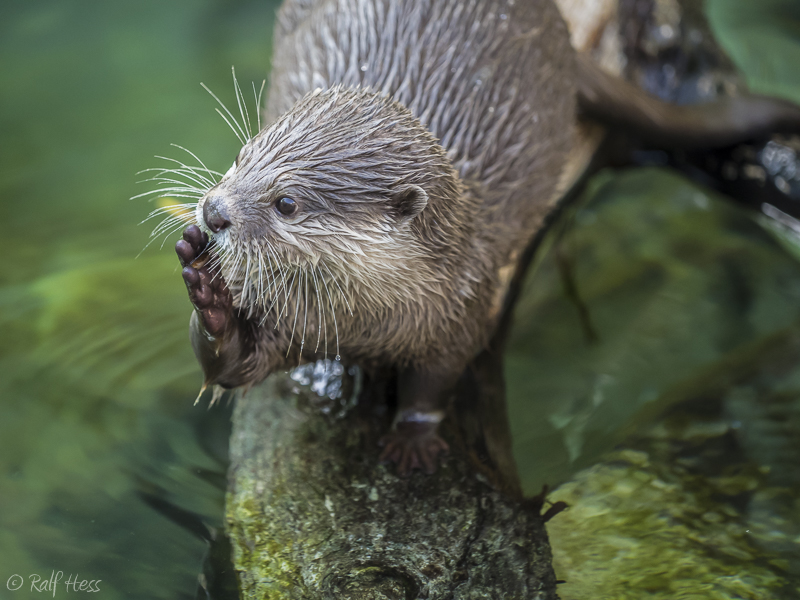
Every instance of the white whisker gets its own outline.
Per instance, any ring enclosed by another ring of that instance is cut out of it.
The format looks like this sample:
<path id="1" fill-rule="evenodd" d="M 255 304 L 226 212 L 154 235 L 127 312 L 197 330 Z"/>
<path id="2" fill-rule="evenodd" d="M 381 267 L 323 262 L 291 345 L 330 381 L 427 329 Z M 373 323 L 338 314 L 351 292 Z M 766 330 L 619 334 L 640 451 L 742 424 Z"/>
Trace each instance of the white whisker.
<path id="1" fill-rule="evenodd" d="M 187 170 L 183 169 L 159 168 L 152 168 L 141 171 L 136 175 L 152 171 L 157 171 L 157 174 L 153 177 L 136 183 L 141 183 L 149 181 L 167 181 L 193 188 L 204 193 L 213 185 L 201 178 L 192 174 Z M 189 181 L 178 179 L 166 178 L 162 176 L 169 174 L 180 177 L 183 177 Z"/>
<path id="2" fill-rule="evenodd" d="M 253 137 L 251 124 L 249 114 L 244 97 L 235 74 L 235 68 L 232 66 L 232 73 L 236 98 L 243 124 L 247 133 L 247 139 L 249 140 Z"/>
<path id="3" fill-rule="evenodd" d="M 287 357 L 288 357 L 292 344 L 294 336 L 297 320 L 299 313 L 299 294 L 297 294 L 297 299 L 295 303 L 296 307 L 294 322 L 293 324 L 291 337 L 289 343 L 287 350 Z M 297 269 L 293 278 L 293 282 L 294 284 L 294 279 L 297 275 L 298 271 Z M 299 287 L 299 281 L 298 284 Z"/>
<path id="4" fill-rule="evenodd" d="M 239 127 L 237 122 L 236 125 L 236 129 L 234 126 L 228 119 L 219 109 L 214 109 L 225 121 L 234 133 L 237 138 L 243 147 L 246 143 L 246 137 L 244 137 L 238 132 L 237 128 Z"/>
<path id="5" fill-rule="evenodd" d="M 339 290 L 340 293 L 346 305 L 351 316 L 353 316 L 353 312 L 346 295 L 345 294 L 339 284 L 338 281 L 327 265 L 323 262 L 320 262 L 326 269 L 330 275 L 333 282 Z"/>
<path id="6" fill-rule="evenodd" d="M 283 292 L 284 292 L 284 305 L 288 305 L 288 291 L 286 283 L 286 276 L 285 271 L 280 261 L 277 256 L 277 253 L 271 243 L 267 240 L 265 240 L 267 244 L 267 250 L 269 254 L 275 258 L 275 262 L 277 265 L 281 276 Z M 279 292 L 275 295 L 279 297 Z"/>
<path id="7" fill-rule="evenodd" d="M 243 309 L 246 305 L 248 309 L 247 318 L 251 318 L 253 308 L 250 299 L 250 290 L 249 283 L 251 259 L 250 247 L 245 248 L 246 256 L 246 260 L 244 282 L 242 288 L 242 296 L 240 302 Z"/>
<path id="8" fill-rule="evenodd" d="M 218 108 L 216 111 L 226 122 L 235 134 L 243 146 L 245 145 L 248 138 L 243 128 L 238 123 L 232 114 L 221 100 L 202 82 L 201 85 L 217 102 L 225 111 L 236 126 L 236 128 L 229 120 Z"/>
<path id="9" fill-rule="evenodd" d="M 213 186 L 222 176 L 222 173 L 209 169 L 197 155 L 186 148 L 177 144 L 172 143 L 172 146 L 177 148 L 185 152 L 194 158 L 208 174 L 211 180 L 210 182 Z M 179 162 L 181 161 L 175 161 L 185 167 L 192 168 L 187 165 Z"/>
<path id="10" fill-rule="evenodd" d="M 187 193 L 187 191 L 179 188 L 161 188 L 161 189 L 149 191 L 144 193 L 133 196 L 131 200 L 142 198 L 149 196 L 160 195 L 160 197 L 172 196 L 186 198 L 194 198 L 198 199 L 202 196 Z"/>
<path id="11" fill-rule="evenodd" d="M 263 91 L 265 87 L 266 80 L 262 80 L 260 89 L 256 95 L 255 82 L 252 82 L 254 95 L 256 102 L 256 108 L 258 131 L 260 132 L 262 128 L 261 119 L 261 100 Z"/>
<path id="12" fill-rule="evenodd" d="M 337 358 L 340 354 L 339 347 L 339 340 L 338 327 L 336 319 L 336 312 L 332 298 L 323 274 L 320 270 L 320 278 L 322 281 L 325 288 L 328 299 L 332 317 L 334 322 L 335 333 L 336 339 L 336 352 Z M 319 269 L 319 266 L 316 267 Z"/>
<path id="13" fill-rule="evenodd" d="M 318 311 L 318 338 L 314 353 L 317 352 L 320 344 L 323 324 L 325 320 L 324 317 L 324 307 L 321 301 L 319 291 L 319 283 L 316 276 L 316 266 L 310 269 L 314 282 L 314 290 L 316 295 Z M 327 358 L 327 330 L 325 327 L 325 358 Z"/>
<path id="14" fill-rule="evenodd" d="M 183 181 L 165 177 L 154 177 L 147 179 L 138 181 L 135 183 L 159 182 L 174 185 L 176 190 L 195 194 L 199 197 L 205 193 L 205 190 Z"/>
<path id="15" fill-rule="evenodd" d="M 177 216 L 184 217 L 194 213 L 195 204 L 177 204 L 164 207 L 160 207 L 154 210 L 143 220 L 139 224 L 143 224 L 156 217 L 163 215 Z"/>
<path id="16" fill-rule="evenodd" d="M 302 353 L 304 348 L 305 340 L 306 327 L 308 314 L 308 273 L 304 269 L 303 273 L 304 279 L 304 314 L 303 329 L 300 347 L 300 355 L 299 360 L 303 359 L 302 358 Z"/>

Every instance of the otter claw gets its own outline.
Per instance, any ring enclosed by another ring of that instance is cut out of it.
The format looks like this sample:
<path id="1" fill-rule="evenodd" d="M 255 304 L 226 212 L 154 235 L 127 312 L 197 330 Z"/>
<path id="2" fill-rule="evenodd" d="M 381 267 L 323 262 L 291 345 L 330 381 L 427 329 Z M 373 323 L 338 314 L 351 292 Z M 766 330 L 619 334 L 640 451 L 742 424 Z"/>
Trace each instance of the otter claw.
<path id="1" fill-rule="evenodd" d="M 200 278 L 199 274 L 196 268 L 189 266 L 185 266 L 182 272 L 183 278 L 187 285 L 188 286 L 194 286 L 199 282 Z"/>
<path id="2" fill-rule="evenodd" d="M 202 318 L 208 332 L 214 335 L 224 331 L 227 320 L 227 316 L 223 310 L 218 308 L 208 308 L 202 311 Z"/>
<path id="3" fill-rule="evenodd" d="M 384 448 L 380 456 L 380 462 L 393 462 L 397 464 L 397 473 L 403 477 L 409 476 L 414 469 L 421 469 L 427 474 L 432 474 L 436 471 L 438 455 L 449 453 L 449 445 L 438 435 L 435 424 L 405 423 L 400 422 L 395 429 L 382 437 L 378 444 Z"/>
<path id="4" fill-rule="evenodd" d="M 182 265 L 185 266 L 189 265 L 197 254 L 195 247 L 185 240 L 184 239 L 177 241 L 175 248 Z"/>
<path id="5" fill-rule="evenodd" d="M 184 230 L 183 235 L 184 240 L 192 246 L 196 248 L 207 246 L 209 241 L 208 235 L 206 233 L 201 231 L 197 225 L 190 225 Z"/>
<path id="6" fill-rule="evenodd" d="M 220 335 L 225 329 L 231 313 L 232 297 L 223 279 L 209 264 L 210 255 L 208 251 L 209 241 L 208 235 L 195 225 L 191 225 L 183 231 L 183 238 L 176 243 L 175 250 L 183 267 L 182 274 L 192 303 L 198 312 L 203 325 L 210 335 Z"/>

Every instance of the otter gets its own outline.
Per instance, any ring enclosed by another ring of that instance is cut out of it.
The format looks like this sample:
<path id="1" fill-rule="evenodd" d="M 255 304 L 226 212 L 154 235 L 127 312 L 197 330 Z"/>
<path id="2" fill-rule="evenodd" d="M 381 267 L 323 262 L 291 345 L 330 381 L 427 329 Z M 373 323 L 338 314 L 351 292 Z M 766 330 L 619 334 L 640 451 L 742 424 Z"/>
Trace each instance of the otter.
<path id="1" fill-rule="evenodd" d="M 398 412 L 385 438 L 381 459 L 392 461 L 403 476 L 415 469 L 434 472 L 439 455 L 449 449 L 437 431 L 449 393 L 470 361 L 484 348 L 498 323 L 520 255 L 575 178 L 574 155 L 581 145 L 576 109 L 602 114 L 657 134 L 670 130 L 652 103 L 627 84 L 593 71 L 571 46 L 568 28 L 551 0 L 287 0 L 278 13 L 270 88 L 264 114 L 267 126 L 248 137 L 229 171 L 208 186 L 194 209 L 194 220 L 176 246 L 194 312 L 191 321 L 192 344 L 209 385 L 233 388 L 252 386 L 273 372 L 324 357 L 343 358 L 374 370 L 390 367 L 397 371 Z M 681 112 L 674 119 L 690 134 L 704 127 Z"/>
<path id="2" fill-rule="evenodd" d="M 275 371 L 323 356 L 344 358 L 371 368 L 391 365 L 398 370 L 398 413 L 384 442 L 383 458 L 396 462 L 401 475 L 419 467 L 430 473 L 447 445 L 438 433 L 445 399 L 470 360 L 481 350 L 491 334 L 516 257 L 558 199 L 560 174 L 573 143 L 575 106 L 574 57 L 565 23 L 551 0 L 429 0 L 289 0 L 279 13 L 271 82 L 265 113 L 268 125 L 245 143 L 231 168 L 196 204 L 196 224 L 189 226 L 176 246 L 194 310 L 191 326 L 193 346 L 209 384 L 230 388 L 252 385 Z"/>

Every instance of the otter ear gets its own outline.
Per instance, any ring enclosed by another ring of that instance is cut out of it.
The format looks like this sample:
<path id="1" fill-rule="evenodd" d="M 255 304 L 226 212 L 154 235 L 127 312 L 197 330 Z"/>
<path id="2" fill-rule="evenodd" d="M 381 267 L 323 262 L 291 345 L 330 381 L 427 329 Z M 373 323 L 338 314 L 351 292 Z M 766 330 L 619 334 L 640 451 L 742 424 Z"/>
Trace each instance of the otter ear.
<path id="1" fill-rule="evenodd" d="M 403 222 L 412 220 L 424 210 L 428 202 L 428 195 L 419 185 L 407 185 L 395 190 L 392 195 L 391 202 L 399 221 Z"/>

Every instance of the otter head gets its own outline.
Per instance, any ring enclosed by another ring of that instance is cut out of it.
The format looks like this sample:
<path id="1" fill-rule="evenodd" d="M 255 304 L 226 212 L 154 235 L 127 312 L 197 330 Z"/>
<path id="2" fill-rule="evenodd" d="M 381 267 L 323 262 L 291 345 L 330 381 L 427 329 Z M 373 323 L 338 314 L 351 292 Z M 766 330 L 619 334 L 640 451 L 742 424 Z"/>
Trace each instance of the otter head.
<path id="1" fill-rule="evenodd" d="M 431 262 L 444 261 L 459 237 L 466 236 L 474 221 L 458 175 L 439 143 L 403 105 L 370 90 L 339 87 L 306 95 L 292 109 L 248 142 L 221 181 L 206 193 L 197 206 L 197 219 L 215 241 L 222 272 L 238 307 L 265 313 L 281 295 L 291 294 L 298 274 L 318 286 L 335 285 L 341 293 L 332 296 L 352 306 L 355 300 L 377 304 L 408 300 L 407 279 L 442 276 L 432 271 Z"/>

